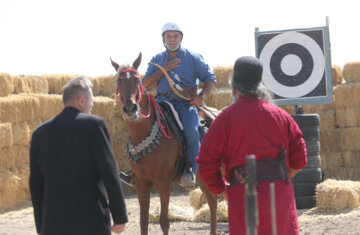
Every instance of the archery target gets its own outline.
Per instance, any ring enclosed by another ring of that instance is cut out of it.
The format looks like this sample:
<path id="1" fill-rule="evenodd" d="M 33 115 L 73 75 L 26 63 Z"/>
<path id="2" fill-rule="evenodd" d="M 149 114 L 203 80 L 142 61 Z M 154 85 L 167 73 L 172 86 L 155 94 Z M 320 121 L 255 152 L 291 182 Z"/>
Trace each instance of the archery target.
<path id="1" fill-rule="evenodd" d="M 327 70 L 326 52 L 324 35 L 322 29 L 316 30 L 294 30 L 275 32 L 257 32 L 257 55 L 263 65 L 263 82 L 275 95 L 275 99 L 294 99 L 306 97 L 323 96 L 327 96 L 326 68 Z"/>

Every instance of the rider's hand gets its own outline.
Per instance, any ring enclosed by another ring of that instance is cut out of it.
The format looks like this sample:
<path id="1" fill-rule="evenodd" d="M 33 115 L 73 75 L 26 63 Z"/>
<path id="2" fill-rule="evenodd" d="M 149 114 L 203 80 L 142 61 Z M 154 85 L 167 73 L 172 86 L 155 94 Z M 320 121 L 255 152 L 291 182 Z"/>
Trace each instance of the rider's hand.
<path id="1" fill-rule="evenodd" d="M 113 232 L 119 234 L 122 232 L 123 232 L 124 228 L 125 228 L 125 224 L 114 224 L 111 229 L 112 231 Z"/>
<path id="2" fill-rule="evenodd" d="M 193 105 L 197 107 L 201 106 L 204 101 L 201 95 L 196 95 L 192 97 L 190 103 L 192 105 Z"/>
<path id="3" fill-rule="evenodd" d="M 162 66 L 166 71 L 170 71 L 175 68 L 179 66 L 181 61 L 179 58 L 174 58 L 170 60 L 164 62 Z"/>

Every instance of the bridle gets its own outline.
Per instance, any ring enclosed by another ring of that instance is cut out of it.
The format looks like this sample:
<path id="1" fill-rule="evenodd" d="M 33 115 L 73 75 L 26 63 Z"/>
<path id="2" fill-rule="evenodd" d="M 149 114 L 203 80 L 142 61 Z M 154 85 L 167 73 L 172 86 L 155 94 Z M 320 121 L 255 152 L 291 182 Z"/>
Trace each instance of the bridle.
<path id="1" fill-rule="evenodd" d="M 121 74 L 126 73 L 126 79 L 130 79 L 131 77 L 130 72 L 134 72 L 137 76 L 135 76 L 139 81 L 139 92 L 138 97 L 136 102 L 139 106 L 142 96 L 146 95 L 145 94 L 144 90 L 143 85 L 139 77 L 138 78 L 139 72 L 135 69 L 131 69 L 131 68 L 129 69 L 123 69 L 118 72 L 118 79 L 125 79 L 121 77 Z M 149 108 L 147 116 L 141 113 L 138 115 L 143 118 L 147 118 L 149 117 L 151 113 L 151 108 L 149 104 Z M 119 84 L 117 83 L 116 95 L 118 95 L 119 91 Z M 120 99 L 121 105 L 124 106 L 124 103 L 122 99 Z M 148 95 L 148 102 L 150 105 L 150 98 Z"/>
<path id="2" fill-rule="evenodd" d="M 165 116 L 156 102 L 152 94 L 148 94 L 150 95 L 147 95 L 148 99 L 148 107 L 149 107 L 147 115 L 145 115 L 140 112 L 139 116 L 144 119 L 148 118 L 150 116 L 151 112 L 151 106 L 153 106 L 156 111 L 155 112 L 156 118 L 163 133 L 166 138 L 171 138 L 170 134 L 170 130 L 166 121 L 166 128 L 168 131 L 168 133 L 166 133 L 157 113 L 157 110 L 165 121 Z M 142 82 L 139 77 L 138 78 L 139 72 L 135 69 L 130 69 L 123 69 L 118 72 L 118 79 L 125 79 L 125 78 L 121 77 L 121 74 L 126 73 L 126 79 L 129 79 L 131 78 L 130 72 L 134 72 L 137 76 L 135 76 L 138 80 L 139 78 L 139 83 L 138 87 L 139 91 L 138 97 L 136 102 L 137 102 L 138 106 L 140 102 L 142 97 L 146 95 L 143 86 Z M 117 84 L 116 96 L 119 92 L 119 84 Z M 124 106 L 124 101 L 120 98 L 121 105 Z"/>

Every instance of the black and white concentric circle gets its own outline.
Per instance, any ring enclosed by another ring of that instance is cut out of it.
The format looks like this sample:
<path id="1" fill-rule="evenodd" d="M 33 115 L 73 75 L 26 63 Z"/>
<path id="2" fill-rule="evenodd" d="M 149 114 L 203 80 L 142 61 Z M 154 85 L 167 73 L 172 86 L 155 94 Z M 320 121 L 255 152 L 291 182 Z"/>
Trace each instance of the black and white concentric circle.
<path id="1" fill-rule="evenodd" d="M 321 80 L 325 71 L 325 60 L 323 52 L 319 45 L 310 37 L 302 33 L 290 31 L 277 35 L 268 41 L 261 52 L 259 58 L 263 65 L 264 66 L 263 79 L 264 84 L 273 92 L 278 96 L 292 98 L 301 97 L 307 94 L 317 87 Z"/>

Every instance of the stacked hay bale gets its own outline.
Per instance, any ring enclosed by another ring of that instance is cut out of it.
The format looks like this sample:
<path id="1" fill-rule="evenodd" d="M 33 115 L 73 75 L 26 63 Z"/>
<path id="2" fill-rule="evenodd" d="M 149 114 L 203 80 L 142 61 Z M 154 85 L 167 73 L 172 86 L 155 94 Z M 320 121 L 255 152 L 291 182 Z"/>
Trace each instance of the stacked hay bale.
<path id="1" fill-rule="evenodd" d="M 62 88 L 66 82 L 78 75 L 65 75 L 21 76 L 12 76 L 8 74 L 1 73 L 0 76 L 0 212 L 20 205 L 29 200 L 29 190 L 28 186 L 29 170 L 29 150 L 31 137 L 34 130 L 42 123 L 60 113 L 63 108 L 62 99 Z M 109 132 L 117 162 L 119 168 L 123 170 L 128 169 L 129 165 L 125 152 L 125 145 L 128 135 L 126 125 L 121 117 L 122 113 L 120 105 L 113 94 L 116 88 L 113 76 L 102 76 L 94 78 L 90 78 L 94 84 L 94 105 L 92 113 L 105 119 Z M 134 189 L 124 187 L 125 192 L 134 192 Z M 112 98 L 104 96 L 112 96 Z"/>
<path id="2" fill-rule="evenodd" d="M 334 144 L 337 148 L 339 150 L 334 159 L 329 165 L 331 164 L 325 172 L 328 178 L 355 180 L 360 180 L 360 145 L 357 143 L 360 136 L 360 61 L 356 62 L 352 62 L 345 64 L 342 74 L 346 82 L 338 86 L 333 95 L 336 97 L 335 107 L 337 131 L 332 134 L 337 135 L 330 138 L 333 142 L 327 144 Z"/>

